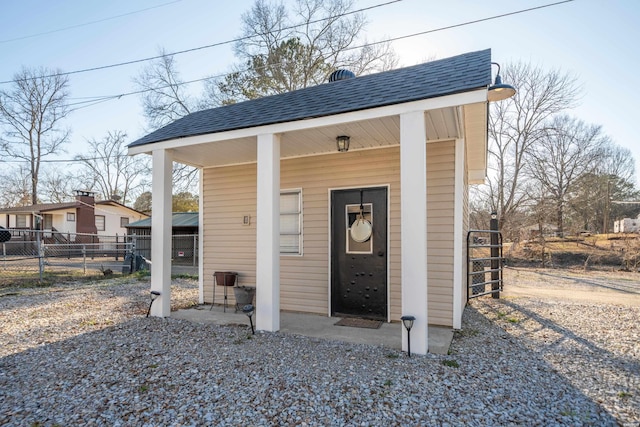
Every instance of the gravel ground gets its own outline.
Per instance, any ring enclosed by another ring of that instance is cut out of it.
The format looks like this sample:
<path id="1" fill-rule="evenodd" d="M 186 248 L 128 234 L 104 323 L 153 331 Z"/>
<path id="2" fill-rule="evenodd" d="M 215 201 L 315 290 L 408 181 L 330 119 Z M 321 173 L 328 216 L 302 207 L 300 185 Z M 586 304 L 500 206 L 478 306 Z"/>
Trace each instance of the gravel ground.
<path id="1" fill-rule="evenodd" d="M 0 425 L 33 426 L 75 425 L 142 426 L 175 425 L 284 425 L 351 426 L 462 425 L 593 426 L 638 425 L 640 421 L 639 307 L 552 302 L 531 298 L 475 300 L 465 311 L 463 331 L 456 333 L 449 356 L 417 356 L 410 358 L 396 350 L 274 333 L 251 335 L 247 327 L 203 325 L 175 319 L 144 318 L 148 304 L 148 282 L 115 279 L 88 285 L 76 284 L 0 293 L 0 383 Z M 195 304 L 198 286 L 190 280 L 175 281 L 172 300 L 176 308 Z"/>

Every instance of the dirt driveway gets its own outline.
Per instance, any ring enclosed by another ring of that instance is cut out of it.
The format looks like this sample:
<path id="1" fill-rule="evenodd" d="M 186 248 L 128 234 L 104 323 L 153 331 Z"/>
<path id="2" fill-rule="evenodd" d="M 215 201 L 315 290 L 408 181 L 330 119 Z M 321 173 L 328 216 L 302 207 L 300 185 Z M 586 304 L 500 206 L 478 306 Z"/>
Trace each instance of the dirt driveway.
<path id="1" fill-rule="evenodd" d="M 552 300 L 570 301 L 586 303 L 601 303 L 640 307 L 640 273 L 617 271 L 600 271 L 577 269 L 543 269 L 508 267 L 504 271 L 505 288 L 504 297 L 521 297 L 526 296 Z"/>

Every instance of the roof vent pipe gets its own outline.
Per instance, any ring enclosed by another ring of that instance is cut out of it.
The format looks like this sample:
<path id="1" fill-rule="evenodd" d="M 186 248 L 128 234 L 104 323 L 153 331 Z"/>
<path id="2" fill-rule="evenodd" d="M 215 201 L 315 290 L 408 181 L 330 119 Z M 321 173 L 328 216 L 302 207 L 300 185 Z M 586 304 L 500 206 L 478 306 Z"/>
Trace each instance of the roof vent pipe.
<path id="1" fill-rule="evenodd" d="M 352 71 L 344 69 L 339 69 L 330 74 L 329 78 L 329 82 L 331 82 L 353 78 L 355 78 L 355 74 Z"/>

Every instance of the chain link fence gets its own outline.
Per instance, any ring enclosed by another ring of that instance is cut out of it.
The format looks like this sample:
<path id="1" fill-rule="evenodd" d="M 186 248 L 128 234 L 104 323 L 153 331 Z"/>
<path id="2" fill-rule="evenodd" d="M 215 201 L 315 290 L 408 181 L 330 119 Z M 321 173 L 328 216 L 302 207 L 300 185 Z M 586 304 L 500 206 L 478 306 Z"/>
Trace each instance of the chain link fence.
<path id="1" fill-rule="evenodd" d="M 41 277 L 46 273 L 68 272 L 72 274 L 126 274 L 144 267 L 145 261 L 151 261 L 151 236 L 122 235 L 109 236 L 86 234 L 60 233 L 35 230 L 10 230 L 12 234 L 11 240 L 0 244 L 0 275 L 9 276 L 24 273 L 35 273 Z M 172 263 L 195 268 L 198 264 L 198 235 L 175 235 L 173 238 Z"/>

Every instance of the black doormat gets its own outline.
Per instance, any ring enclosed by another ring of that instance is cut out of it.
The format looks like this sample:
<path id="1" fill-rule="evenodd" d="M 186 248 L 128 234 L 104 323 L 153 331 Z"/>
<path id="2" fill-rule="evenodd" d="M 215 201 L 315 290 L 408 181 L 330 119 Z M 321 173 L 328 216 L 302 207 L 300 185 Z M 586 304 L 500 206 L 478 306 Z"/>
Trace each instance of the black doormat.
<path id="1" fill-rule="evenodd" d="M 361 328 L 378 329 L 382 325 L 383 321 L 367 319 L 357 318 L 344 318 L 335 323 L 335 325 L 340 326 L 354 327 Z"/>

